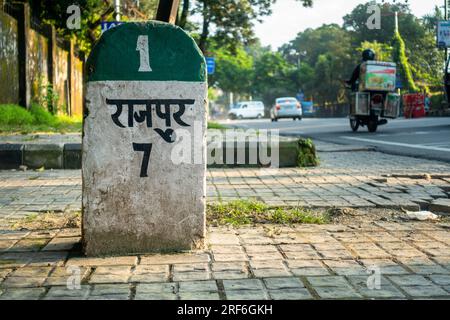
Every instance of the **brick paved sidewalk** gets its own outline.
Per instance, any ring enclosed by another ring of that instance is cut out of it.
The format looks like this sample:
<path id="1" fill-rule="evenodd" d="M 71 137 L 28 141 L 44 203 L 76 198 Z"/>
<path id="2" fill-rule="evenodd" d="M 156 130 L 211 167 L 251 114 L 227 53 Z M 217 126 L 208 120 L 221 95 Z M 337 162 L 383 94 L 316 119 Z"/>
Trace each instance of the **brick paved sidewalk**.
<path id="1" fill-rule="evenodd" d="M 0 299 L 348 299 L 384 299 L 450 298 L 450 240 L 449 225 L 420 222 L 399 223 L 379 221 L 357 227 L 340 225 L 260 226 L 237 229 L 222 227 L 208 229 L 208 250 L 181 254 L 163 255 L 139 255 L 103 258 L 86 258 L 81 256 L 79 247 L 80 233 L 78 229 L 51 230 L 38 232 L 17 231 L 0 233 Z M 71 290 L 66 284 L 76 284 L 77 279 L 81 280 L 79 289 Z M 375 273 L 375 278 L 369 278 L 368 269 Z M 381 280 L 378 287 L 376 279 Z"/>
<path id="2" fill-rule="evenodd" d="M 314 207 L 371 207 L 400 208 L 418 210 L 419 206 L 424 209 L 445 208 L 433 204 L 438 198 L 448 202 L 450 191 L 450 164 L 406 157 L 394 156 L 376 152 L 323 152 L 319 153 L 321 160 L 321 167 L 308 169 L 292 168 L 276 170 L 246 169 L 239 168 L 231 169 L 212 169 L 208 171 L 207 186 L 208 202 L 225 201 L 241 198 L 253 198 L 271 205 L 280 205 Z M 48 170 L 43 172 L 0 171 L 0 226 L 8 224 L 8 220 L 20 218 L 35 212 L 80 210 L 81 202 L 81 179 L 79 170 Z M 335 145 L 320 143 L 318 149 L 339 150 Z"/>

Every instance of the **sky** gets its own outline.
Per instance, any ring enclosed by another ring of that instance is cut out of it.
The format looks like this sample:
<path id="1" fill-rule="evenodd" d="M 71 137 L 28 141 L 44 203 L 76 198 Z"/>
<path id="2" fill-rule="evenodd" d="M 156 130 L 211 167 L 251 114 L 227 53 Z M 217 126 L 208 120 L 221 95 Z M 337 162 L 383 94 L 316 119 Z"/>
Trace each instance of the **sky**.
<path id="1" fill-rule="evenodd" d="M 255 30 L 256 35 L 264 46 L 271 45 L 272 49 L 276 49 L 283 44 L 287 43 L 295 38 L 297 33 L 309 28 L 316 28 L 324 24 L 337 23 L 342 26 L 343 22 L 342 17 L 351 12 L 353 8 L 359 4 L 369 2 L 365 0 L 314 0 L 314 4 L 313 8 L 304 8 L 300 2 L 293 0 L 278 0 L 273 7 L 273 12 L 271 16 L 265 17 L 263 23 L 256 23 Z M 444 6 L 444 0 L 408 0 L 413 13 L 420 17 L 428 13 L 432 13 L 436 5 L 440 6 Z M 382 4 L 382 1 L 378 0 L 377 2 Z M 393 0 L 389 1 L 385 0 L 393 4 Z"/>

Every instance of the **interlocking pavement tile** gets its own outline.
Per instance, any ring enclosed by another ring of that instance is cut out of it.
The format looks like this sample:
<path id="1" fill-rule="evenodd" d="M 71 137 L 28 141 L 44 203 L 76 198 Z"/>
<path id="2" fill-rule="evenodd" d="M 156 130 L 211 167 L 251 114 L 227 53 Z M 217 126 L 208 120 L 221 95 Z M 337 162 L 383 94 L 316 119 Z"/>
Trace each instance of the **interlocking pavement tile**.
<path id="1" fill-rule="evenodd" d="M 266 300 L 269 298 L 267 294 L 267 293 L 262 290 L 226 290 L 225 292 L 227 300 Z"/>
<path id="2" fill-rule="evenodd" d="M 249 274 L 248 269 L 245 263 L 241 262 L 213 262 L 212 267 L 213 275 L 215 279 L 238 279 L 247 278 Z"/>
<path id="3" fill-rule="evenodd" d="M 15 231 L 5 230 L 1 230 L 0 233 L 0 240 L 19 240 L 27 236 L 27 235 L 31 233 L 28 231 Z"/>
<path id="4" fill-rule="evenodd" d="M 283 259 L 283 256 L 278 252 L 270 252 L 248 253 L 247 251 L 248 257 L 249 255 L 250 260 L 272 260 Z"/>
<path id="5" fill-rule="evenodd" d="M 380 274 L 386 275 L 389 274 L 395 275 L 396 274 L 407 274 L 410 272 L 404 268 L 404 267 L 389 259 L 363 259 L 360 261 L 364 264 L 367 269 L 374 270 L 379 269 Z"/>
<path id="6" fill-rule="evenodd" d="M 10 252 L 6 253 L 0 254 L 0 268 L 19 268 L 24 266 L 29 263 L 32 259 L 32 255 L 27 254 L 23 253 L 8 253 Z"/>
<path id="7" fill-rule="evenodd" d="M 327 286 L 332 287 L 347 286 L 348 284 L 347 280 L 342 276 L 308 276 L 310 277 L 306 277 L 306 278 L 310 284 L 314 287 L 320 287 Z"/>
<path id="8" fill-rule="evenodd" d="M 328 286 L 318 287 L 314 287 L 312 288 L 316 291 L 320 298 L 325 299 L 343 299 L 362 298 L 362 296 L 353 289 L 350 285 L 345 285 L 347 286 L 332 287 Z"/>
<path id="9" fill-rule="evenodd" d="M 324 275 L 328 275 L 330 274 L 327 268 L 322 264 L 320 260 L 286 260 L 288 267 L 292 273 L 296 276 L 307 276 Z"/>
<path id="10" fill-rule="evenodd" d="M 318 252 L 322 255 L 324 259 L 352 259 L 352 255 L 346 250 L 322 250 Z"/>
<path id="11" fill-rule="evenodd" d="M 250 255 L 250 254 L 263 253 L 278 253 L 278 250 L 276 246 L 272 245 L 246 245 L 248 246 L 244 246 L 246 252 Z"/>
<path id="12" fill-rule="evenodd" d="M 304 284 L 297 278 L 293 277 L 284 277 L 280 278 L 267 278 L 263 279 L 263 281 L 265 285 L 268 290 L 273 290 L 290 289 L 303 288 Z"/>
<path id="13" fill-rule="evenodd" d="M 82 268 L 75 266 L 70 267 L 58 267 L 54 268 L 49 277 L 45 281 L 44 286 L 62 286 L 66 285 L 76 279 L 78 279 L 81 283 L 90 272 L 91 268 L 82 267 Z"/>
<path id="14" fill-rule="evenodd" d="M 260 279 L 239 279 L 237 280 L 224 280 L 223 283 L 224 287 L 226 291 L 248 290 L 261 290 L 263 289 L 263 285 Z"/>
<path id="15" fill-rule="evenodd" d="M 201 280 L 205 280 L 210 279 L 210 274 L 209 265 L 205 263 L 194 263 L 192 264 L 175 264 L 173 268 L 174 273 L 173 278 L 174 281 L 180 281 Z"/>
<path id="16" fill-rule="evenodd" d="M 442 286 L 450 286 L 450 275 L 448 274 L 444 275 L 432 275 L 428 277 L 436 284 Z"/>
<path id="17" fill-rule="evenodd" d="M 179 292 L 181 293 L 196 292 L 214 292 L 218 291 L 218 288 L 216 282 L 211 280 L 212 281 L 196 281 L 180 282 L 179 287 Z"/>
<path id="18" fill-rule="evenodd" d="M 2 282 L 2 286 L 7 288 L 11 288 L 13 287 L 17 288 L 38 287 L 42 286 L 46 278 L 45 276 L 37 277 L 15 277 L 9 276 Z"/>
<path id="19" fill-rule="evenodd" d="M 278 277 L 291 276 L 290 272 L 288 271 L 286 267 L 281 260 L 254 260 L 249 262 L 253 273 L 255 277 L 259 278 L 268 277 Z"/>
<path id="20" fill-rule="evenodd" d="M 353 260 L 323 260 L 324 263 L 333 271 L 337 274 L 340 275 L 362 275 L 367 274 L 367 272 L 365 268 L 364 268 L 355 261 Z"/>
<path id="21" fill-rule="evenodd" d="M 402 290 L 403 290 L 410 296 L 414 298 L 442 297 L 449 298 L 450 298 L 450 294 L 440 287 L 432 284 L 432 285 L 409 286 L 401 286 Z"/>
<path id="22" fill-rule="evenodd" d="M 184 264 L 191 263 L 208 263 L 210 260 L 209 255 L 205 253 L 183 253 L 181 254 L 163 254 L 149 255 L 143 256 L 142 255 L 140 265 L 149 264 L 176 264 L 180 263 Z"/>
<path id="23" fill-rule="evenodd" d="M 220 300 L 218 292 L 206 292 L 200 291 L 198 292 L 180 292 L 179 295 L 181 300 Z"/>
<path id="24" fill-rule="evenodd" d="M 243 253 L 243 249 L 241 246 L 235 245 L 211 245 L 211 250 L 213 254 L 228 254 Z"/>
<path id="25" fill-rule="evenodd" d="M 40 299 L 43 295 L 45 291 L 45 288 L 8 288 L 0 296 L 0 300 L 36 300 Z"/>
<path id="26" fill-rule="evenodd" d="M 81 238 L 79 237 L 60 237 L 62 238 L 57 237 L 59 238 L 54 238 L 41 250 L 44 251 L 70 251 L 75 245 L 79 243 Z"/>
<path id="27" fill-rule="evenodd" d="M 293 288 L 293 289 L 271 290 L 268 291 L 271 298 L 275 300 L 309 300 L 314 298 L 312 296 L 306 288 Z"/>
<path id="28" fill-rule="evenodd" d="M 19 268 L 14 271 L 10 276 L 13 277 L 47 277 L 52 269 L 52 267 L 22 267 L 24 268 Z"/>
<path id="29" fill-rule="evenodd" d="M 212 232 L 208 234 L 207 242 L 212 245 L 216 244 L 217 245 L 239 245 L 239 240 L 238 236 L 232 233 L 220 233 Z"/>
<path id="30" fill-rule="evenodd" d="M 137 300 L 177 300 L 178 298 L 177 294 L 169 292 L 137 292 L 134 299 Z"/>
<path id="31" fill-rule="evenodd" d="M 122 296 L 123 297 L 128 298 L 131 292 L 129 284 L 96 284 L 93 288 L 90 293 L 90 297 L 93 296 L 116 296 L 118 297 L 111 297 L 114 299 L 120 299 L 118 296 Z"/>
<path id="32" fill-rule="evenodd" d="M 66 266 L 121 266 L 119 265 L 130 266 L 137 264 L 137 256 L 119 256 L 117 257 L 94 258 L 86 257 L 75 257 L 71 258 L 66 262 Z"/>
<path id="33" fill-rule="evenodd" d="M 163 282 L 168 280 L 169 274 L 169 265 L 138 265 L 134 270 L 132 275 L 129 282 Z"/>
<path id="34" fill-rule="evenodd" d="M 50 288 L 46 295 L 44 299 L 48 300 L 65 299 L 71 299 L 82 300 L 87 298 L 89 293 L 90 289 L 88 285 L 80 285 L 79 288 L 74 287 L 69 289 L 68 287 L 64 286 L 55 286 Z"/>
<path id="35" fill-rule="evenodd" d="M 42 239 L 30 239 L 26 238 L 19 241 L 12 247 L 7 251 L 12 252 L 34 252 L 39 251 L 48 243 L 50 239 L 46 238 Z"/>
<path id="36" fill-rule="evenodd" d="M 235 261 L 247 261 L 248 259 L 247 255 L 244 253 L 235 253 L 233 254 L 214 254 L 214 261 L 220 262 Z"/>
<path id="37" fill-rule="evenodd" d="M 394 286 L 385 278 L 381 276 L 378 283 L 375 278 L 373 280 L 366 276 L 349 276 L 348 279 L 351 284 L 355 287 L 360 294 L 367 298 L 378 299 L 402 299 L 406 297 Z"/>
<path id="38" fill-rule="evenodd" d="M 432 285 L 432 282 L 424 277 L 420 275 L 416 275 L 414 274 L 412 275 L 393 275 L 387 276 L 391 281 L 400 286 L 423 286 Z"/>
<path id="39" fill-rule="evenodd" d="M 100 266 L 96 268 L 96 269 L 90 278 L 88 282 L 93 284 L 98 283 L 127 283 L 130 277 L 131 273 L 131 266 Z"/>

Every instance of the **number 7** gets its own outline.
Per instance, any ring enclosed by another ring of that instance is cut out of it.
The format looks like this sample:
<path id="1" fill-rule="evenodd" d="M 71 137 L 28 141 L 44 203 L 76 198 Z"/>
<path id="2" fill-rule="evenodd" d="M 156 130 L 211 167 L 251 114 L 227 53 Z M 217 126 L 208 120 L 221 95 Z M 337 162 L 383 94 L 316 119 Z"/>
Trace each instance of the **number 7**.
<path id="1" fill-rule="evenodd" d="M 133 143 L 133 150 L 136 151 L 144 152 L 143 158 L 142 161 L 140 173 L 140 177 L 148 177 L 148 172 L 147 174 L 151 150 L 152 150 L 152 144 L 148 143 L 147 144 Z"/>

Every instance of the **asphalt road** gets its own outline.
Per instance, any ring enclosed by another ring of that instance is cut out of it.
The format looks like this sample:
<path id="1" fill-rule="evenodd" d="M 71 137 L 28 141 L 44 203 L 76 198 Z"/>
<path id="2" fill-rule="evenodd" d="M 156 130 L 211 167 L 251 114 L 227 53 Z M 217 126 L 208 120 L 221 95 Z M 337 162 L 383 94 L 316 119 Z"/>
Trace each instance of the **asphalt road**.
<path id="1" fill-rule="evenodd" d="M 283 120 L 273 123 L 269 119 L 251 120 L 232 120 L 223 121 L 222 123 L 244 128 L 265 129 L 278 129 L 281 135 L 287 135 L 309 137 L 313 139 L 347 145 L 351 145 L 375 147 L 377 150 L 388 153 L 450 162 L 450 117 L 445 118 L 398 119 L 394 120 L 389 120 L 387 125 L 379 126 L 377 133 L 369 133 L 366 128 L 361 128 L 355 133 L 351 131 L 348 118 L 305 119 L 298 121 L 294 121 L 289 119 Z"/>

